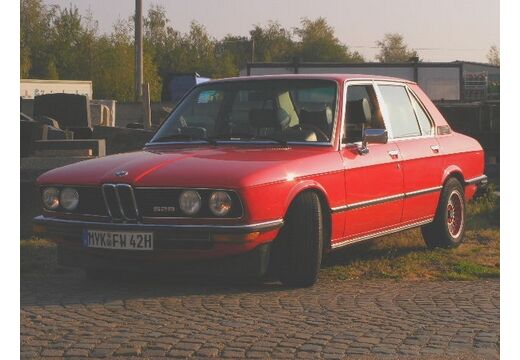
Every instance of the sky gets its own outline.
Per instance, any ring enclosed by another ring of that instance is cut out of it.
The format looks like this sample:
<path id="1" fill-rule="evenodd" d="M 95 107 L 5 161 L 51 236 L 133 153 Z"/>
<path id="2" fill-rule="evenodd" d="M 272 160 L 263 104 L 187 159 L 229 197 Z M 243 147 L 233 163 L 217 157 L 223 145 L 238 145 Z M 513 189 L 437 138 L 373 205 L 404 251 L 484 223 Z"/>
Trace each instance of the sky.
<path id="1" fill-rule="evenodd" d="M 310 18 L 325 17 L 342 43 L 359 52 L 370 62 L 377 52 L 376 41 L 382 39 L 385 33 L 393 32 L 401 33 L 409 47 L 417 49 L 421 59 L 425 61 L 445 61 L 462 60 L 487 62 L 486 55 L 491 45 L 500 45 L 499 20 L 499 0 L 318 0 L 181 0 L 143 0 L 143 7 L 145 12 L 150 5 L 157 4 L 165 7 L 171 25 L 177 30 L 186 32 L 192 19 L 203 24 L 212 36 L 219 39 L 228 34 L 248 36 L 250 30 L 255 24 L 264 25 L 271 20 L 278 21 L 283 27 L 291 29 L 299 25 L 302 18 Z M 110 32 L 117 19 L 130 17 L 135 10 L 135 0 L 43 0 L 47 4 L 56 4 L 66 8 L 71 4 L 77 6 L 83 15 L 89 10 L 99 22 L 99 32 Z"/>

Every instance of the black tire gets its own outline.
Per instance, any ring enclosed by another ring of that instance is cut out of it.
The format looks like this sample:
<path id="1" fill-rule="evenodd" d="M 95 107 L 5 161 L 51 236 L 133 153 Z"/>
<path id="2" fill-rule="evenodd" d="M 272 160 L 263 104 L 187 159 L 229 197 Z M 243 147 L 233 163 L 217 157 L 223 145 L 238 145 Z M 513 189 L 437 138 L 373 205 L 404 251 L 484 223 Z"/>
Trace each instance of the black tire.
<path id="1" fill-rule="evenodd" d="M 281 281 L 284 285 L 295 287 L 307 287 L 311 286 L 316 282 L 318 273 L 321 265 L 323 241 L 323 219 L 320 201 L 317 194 L 312 192 L 304 192 L 295 199 L 288 210 L 284 225 L 277 240 L 275 245 L 276 257 L 278 264 L 278 274 Z"/>
<path id="2" fill-rule="evenodd" d="M 464 193 L 464 189 L 459 181 L 455 178 L 449 178 L 443 187 L 435 217 L 433 222 L 421 228 L 423 237 L 428 247 L 433 248 L 452 248 L 458 246 L 463 241 L 466 221 L 466 207 Z"/>

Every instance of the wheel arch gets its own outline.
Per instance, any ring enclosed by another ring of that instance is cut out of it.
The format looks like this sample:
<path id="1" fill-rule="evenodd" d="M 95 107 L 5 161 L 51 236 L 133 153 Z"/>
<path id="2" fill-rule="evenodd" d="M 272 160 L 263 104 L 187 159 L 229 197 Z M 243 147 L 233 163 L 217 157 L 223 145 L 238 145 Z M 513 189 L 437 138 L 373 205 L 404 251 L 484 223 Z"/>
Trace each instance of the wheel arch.
<path id="1" fill-rule="evenodd" d="M 461 184 L 464 189 L 465 185 L 465 181 L 462 170 L 458 166 L 454 165 L 451 165 L 445 169 L 441 183 L 443 188 L 449 178 L 456 178 Z"/>

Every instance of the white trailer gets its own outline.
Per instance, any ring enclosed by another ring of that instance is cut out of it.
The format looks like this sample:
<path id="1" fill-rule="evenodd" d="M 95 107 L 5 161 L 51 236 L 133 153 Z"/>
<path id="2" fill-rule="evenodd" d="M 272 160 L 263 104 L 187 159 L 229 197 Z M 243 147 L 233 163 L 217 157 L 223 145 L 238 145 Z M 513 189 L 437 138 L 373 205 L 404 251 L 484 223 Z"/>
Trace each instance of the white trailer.
<path id="1" fill-rule="evenodd" d="M 34 99 L 35 96 L 54 93 L 63 93 L 72 94 L 87 95 L 89 99 L 92 99 L 92 81 L 68 80 L 51 80 L 29 79 L 20 79 L 20 97 L 24 99 Z"/>

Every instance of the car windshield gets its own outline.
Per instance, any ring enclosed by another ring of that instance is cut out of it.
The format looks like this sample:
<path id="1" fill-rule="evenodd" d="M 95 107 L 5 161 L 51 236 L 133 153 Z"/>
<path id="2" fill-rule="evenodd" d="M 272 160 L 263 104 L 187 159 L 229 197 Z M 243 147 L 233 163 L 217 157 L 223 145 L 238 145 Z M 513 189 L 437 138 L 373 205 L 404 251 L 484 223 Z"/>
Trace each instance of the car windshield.
<path id="1" fill-rule="evenodd" d="M 249 141 L 286 143 L 290 142 L 329 143 L 332 137 L 336 108 L 337 86 L 335 82 L 327 80 L 279 79 L 272 80 L 231 81 L 210 83 L 194 88 L 169 116 L 152 139 L 151 143 L 202 141 L 216 145 L 222 141 Z"/>

